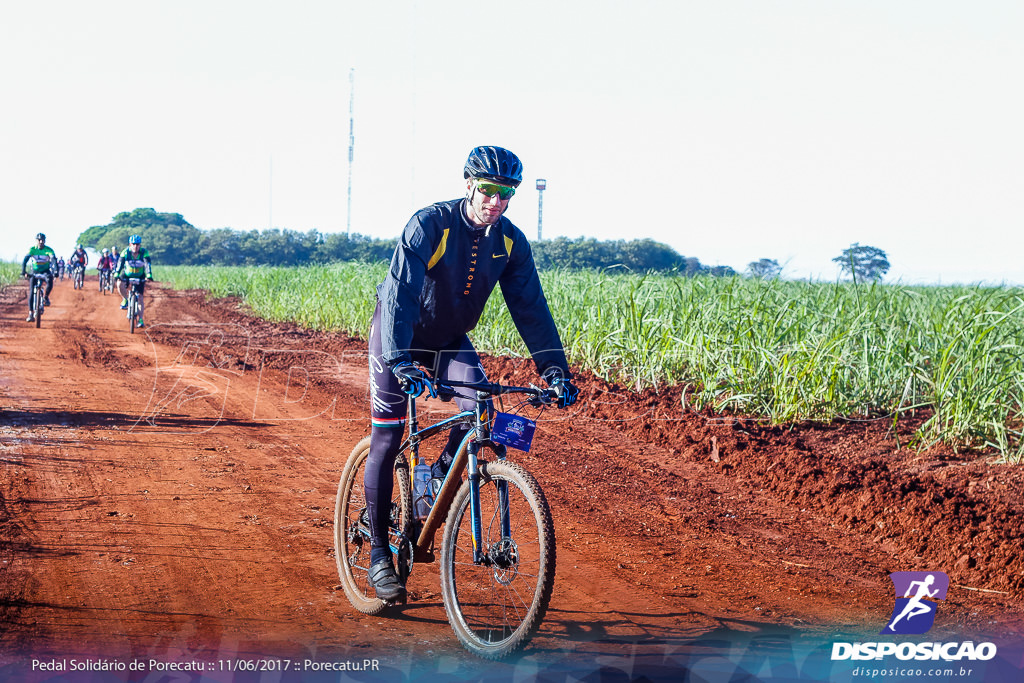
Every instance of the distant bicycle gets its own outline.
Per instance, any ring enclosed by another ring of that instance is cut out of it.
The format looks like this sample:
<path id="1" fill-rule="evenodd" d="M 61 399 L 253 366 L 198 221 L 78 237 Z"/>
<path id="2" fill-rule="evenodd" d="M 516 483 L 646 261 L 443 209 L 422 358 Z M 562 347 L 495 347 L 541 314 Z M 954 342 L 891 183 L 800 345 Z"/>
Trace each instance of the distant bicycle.
<path id="1" fill-rule="evenodd" d="M 30 286 L 30 298 L 32 317 L 36 328 L 40 327 L 45 306 L 47 279 L 46 274 L 42 273 L 37 273 L 25 276 L 31 281 Z"/>
<path id="2" fill-rule="evenodd" d="M 435 533 L 445 523 L 440 552 L 440 577 L 442 598 L 451 627 L 468 651 L 488 659 L 501 659 L 521 648 L 534 635 L 548 607 L 555 578 L 556 547 L 551 512 L 537 480 L 518 463 L 508 462 L 506 444 L 525 450 L 529 448 L 524 432 L 532 438 L 533 420 L 511 413 L 488 413 L 488 399 L 515 392 L 524 396 L 512 411 L 530 405 L 541 408 L 557 400 L 555 390 L 487 383 L 435 382 L 437 394 L 445 400 L 454 396 L 459 388 L 471 390 L 477 406 L 420 430 L 416 416 L 416 400 L 408 397 L 408 435 L 395 461 L 395 482 L 390 515 L 389 541 L 400 579 L 405 583 L 415 562 L 433 562 Z M 334 531 L 337 564 L 342 586 L 351 604 L 360 612 L 375 615 L 393 603 L 378 599 L 368 577 L 371 540 L 363 479 L 371 438 L 366 437 L 355 446 L 345 465 L 337 492 Z M 433 479 L 422 497 L 414 500 L 412 476 L 420 462 L 419 443 L 462 424 L 472 427 L 456 454 L 443 482 Z"/>
<path id="3" fill-rule="evenodd" d="M 142 297 L 144 278 L 127 278 L 128 290 L 127 316 L 129 321 L 130 333 L 133 333 L 137 327 L 144 327 L 143 318 L 143 302 Z"/>
<path id="4" fill-rule="evenodd" d="M 84 288 L 84 266 L 78 265 L 76 264 L 73 268 L 72 278 L 75 291 Z"/>
<path id="5" fill-rule="evenodd" d="M 113 291 L 113 282 L 110 270 L 101 270 L 99 273 L 99 290 L 104 296 Z"/>

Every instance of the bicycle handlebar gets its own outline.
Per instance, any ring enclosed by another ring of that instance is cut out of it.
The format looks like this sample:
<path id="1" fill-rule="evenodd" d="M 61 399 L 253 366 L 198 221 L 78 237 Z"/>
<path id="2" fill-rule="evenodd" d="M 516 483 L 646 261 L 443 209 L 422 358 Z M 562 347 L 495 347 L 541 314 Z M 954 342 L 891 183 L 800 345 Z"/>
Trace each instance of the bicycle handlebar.
<path id="1" fill-rule="evenodd" d="M 534 385 L 525 387 L 486 382 L 464 382 L 453 380 L 439 380 L 433 379 L 432 383 L 441 400 L 447 400 L 459 394 L 454 389 L 459 388 L 471 389 L 489 396 L 495 396 L 513 393 L 530 394 L 528 401 L 531 405 L 538 406 L 553 404 L 557 399 L 557 392 L 553 389 L 544 389 Z"/>

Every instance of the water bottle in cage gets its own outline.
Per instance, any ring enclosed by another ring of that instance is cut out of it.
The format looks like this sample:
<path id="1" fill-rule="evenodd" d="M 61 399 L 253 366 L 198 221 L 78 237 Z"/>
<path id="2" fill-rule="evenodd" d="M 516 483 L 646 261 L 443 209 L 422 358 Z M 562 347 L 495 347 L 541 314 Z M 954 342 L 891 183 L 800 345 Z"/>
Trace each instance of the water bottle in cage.
<path id="1" fill-rule="evenodd" d="M 413 504 L 415 512 L 417 518 L 422 520 L 427 518 L 434 499 L 433 490 L 430 484 L 431 476 L 431 467 L 421 460 L 414 468 L 413 475 Z"/>

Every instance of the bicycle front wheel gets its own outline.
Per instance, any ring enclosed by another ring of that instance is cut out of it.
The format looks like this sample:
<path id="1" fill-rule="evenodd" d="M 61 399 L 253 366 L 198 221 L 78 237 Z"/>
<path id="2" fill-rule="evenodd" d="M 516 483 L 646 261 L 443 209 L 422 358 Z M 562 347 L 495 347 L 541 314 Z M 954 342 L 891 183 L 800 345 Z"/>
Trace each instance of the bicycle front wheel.
<path id="1" fill-rule="evenodd" d="M 379 613 L 389 604 L 377 597 L 368 577 L 371 546 L 367 506 L 364 487 L 365 466 L 370 447 L 370 437 L 366 437 L 358 443 L 349 456 L 342 474 L 337 493 L 334 524 L 335 556 L 340 579 L 346 595 L 351 603 L 358 611 L 373 615 Z M 409 526 L 412 516 L 412 500 L 408 464 L 401 455 L 396 460 L 394 473 L 395 483 L 392 496 L 389 535 L 392 540 Z"/>
<path id="2" fill-rule="evenodd" d="M 35 312 L 34 323 L 36 328 L 41 328 L 41 320 L 45 306 L 44 307 L 45 297 L 45 286 L 41 283 L 37 283 L 34 295 L 34 308 Z"/>
<path id="3" fill-rule="evenodd" d="M 547 609 L 554 585 L 556 555 L 553 522 L 548 504 L 536 480 L 518 464 L 507 462 L 487 462 L 480 465 L 480 494 L 481 558 L 475 558 L 469 481 L 464 482 L 454 500 L 447 520 L 442 543 L 441 590 L 449 621 L 458 638 L 469 651 L 487 659 L 500 659 L 520 649 L 535 633 Z"/>

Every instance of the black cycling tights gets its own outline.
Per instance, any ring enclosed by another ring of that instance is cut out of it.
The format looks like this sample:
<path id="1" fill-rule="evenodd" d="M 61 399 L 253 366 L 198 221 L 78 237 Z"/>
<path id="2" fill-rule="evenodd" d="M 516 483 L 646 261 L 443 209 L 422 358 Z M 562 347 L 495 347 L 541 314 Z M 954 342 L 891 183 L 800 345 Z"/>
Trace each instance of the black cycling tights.
<path id="1" fill-rule="evenodd" d="M 46 281 L 45 297 L 48 299 L 54 285 L 54 278 L 52 274 L 49 274 Z M 32 293 L 34 290 L 35 285 L 34 281 L 30 280 L 29 285 L 28 310 L 31 312 L 34 310 L 32 298 Z"/>
<path id="2" fill-rule="evenodd" d="M 405 435 L 406 396 L 402 392 L 396 378 L 382 361 L 379 330 L 380 316 L 377 310 L 370 330 L 369 353 L 372 428 L 370 449 L 366 463 L 364 483 L 371 535 L 371 565 L 390 557 L 387 534 L 394 483 L 394 461 Z M 455 381 L 470 382 L 487 381 L 478 356 L 468 337 L 464 336 L 443 349 L 412 351 L 413 358 L 424 366 L 432 376 Z M 465 426 L 452 430 L 443 452 L 453 456 L 468 430 Z M 475 402 L 469 398 L 457 397 L 455 401 L 460 410 L 474 410 Z M 427 443 L 419 453 L 430 463 L 438 454 L 431 451 L 431 444 Z"/>

